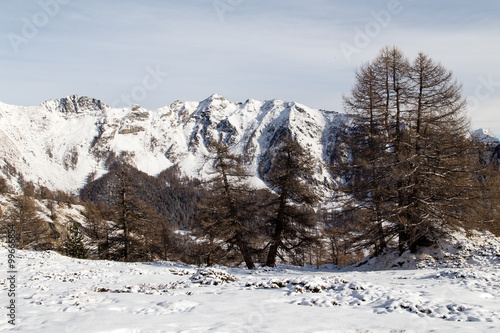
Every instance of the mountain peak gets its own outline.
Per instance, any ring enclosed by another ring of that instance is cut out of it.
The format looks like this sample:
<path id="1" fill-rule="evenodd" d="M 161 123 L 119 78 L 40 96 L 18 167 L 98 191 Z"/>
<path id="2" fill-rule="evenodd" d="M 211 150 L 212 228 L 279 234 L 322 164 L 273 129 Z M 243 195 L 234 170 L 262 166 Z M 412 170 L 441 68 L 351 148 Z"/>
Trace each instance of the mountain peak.
<path id="1" fill-rule="evenodd" d="M 54 100 L 47 100 L 40 105 L 47 107 L 46 108 L 66 114 L 78 114 L 90 111 L 97 111 L 101 112 L 108 107 L 105 103 L 97 99 L 85 96 L 80 96 L 76 94 Z"/>
<path id="2" fill-rule="evenodd" d="M 213 93 L 209 98 L 213 99 L 217 99 L 226 98 L 221 95 L 217 93 Z"/>
<path id="3" fill-rule="evenodd" d="M 218 101 L 228 101 L 228 99 L 221 95 L 217 93 L 214 93 L 207 98 L 203 101 L 209 102 Z"/>
<path id="4" fill-rule="evenodd" d="M 487 129 L 480 128 L 470 133 L 473 137 L 478 139 L 483 142 L 488 143 L 500 143 L 500 139 L 496 137 L 496 136 Z"/>

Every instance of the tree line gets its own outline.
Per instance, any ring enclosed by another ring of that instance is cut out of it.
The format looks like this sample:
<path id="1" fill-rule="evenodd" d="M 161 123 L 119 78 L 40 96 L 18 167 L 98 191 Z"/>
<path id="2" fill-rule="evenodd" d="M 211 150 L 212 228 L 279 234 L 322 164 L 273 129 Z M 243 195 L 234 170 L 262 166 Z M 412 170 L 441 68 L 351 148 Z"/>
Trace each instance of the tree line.
<path id="1" fill-rule="evenodd" d="M 319 240 L 315 233 L 317 221 L 314 207 L 319 199 L 312 186 L 305 179 L 311 177 L 314 165 L 312 157 L 295 141 L 290 133 L 283 131 L 282 136 L 276 139 L 276 145 L 261 173 L 269 189 L 251 187 L 252 177 L 245 168 L 242 156 L 232 153 L 228 145 L 214 139 L 207 143 L 209 154 L 205 157 L 213 170 L 208 180 L 202 182 L 182 177 L 177 167 L 164 171 L 158 178 L 147 176 L 131 166 L 117 161 L 110 166 L 110 171 L 98 180 L 92 179 L 81 191 L 81 198 L 92 199 L 86 201 L 86 233 L 93 240 L 98 257 L 125 261 L 176 260 L 197 264 L 236 264 L 242 260 L 248 268 L 255 268 L 256 261 L 274 267 L 278 257 L 285 261 L 294 260 L 300 264 L 301 251 Z M 189 200 L 194 205 L 189 224 L 183 233 L 175 218 L 176 214 L 162 213 L 162 208 L 177 203 L 165 193 L 185 194 L 182 200 Z"/>
<path id="2" fill-rule="evenodd" d="M 65 228 L 58 224 L 53 223 L 58 219 L 57 207 L 64 205 L 70 207 L 78 202 L 78 199 L 73 195 L 68 194 L 62 191 L 52 191 L 43 186 L 36 186 L 31 182 L 20 181 L 21 189 L 21 194 L 15 194 L 15 191 L 9 186 L 4 178 L 0 176 L 0 195 L 4 196 L 0 202 L 0 235 L 6 239 L 7 230 L 13 226 L 15 231 L 16 245 L 19 248 L 26 248 L 38 250 L 48 250 L 59 249 L 57 245 L 64 239 L 65 232 Z"/>

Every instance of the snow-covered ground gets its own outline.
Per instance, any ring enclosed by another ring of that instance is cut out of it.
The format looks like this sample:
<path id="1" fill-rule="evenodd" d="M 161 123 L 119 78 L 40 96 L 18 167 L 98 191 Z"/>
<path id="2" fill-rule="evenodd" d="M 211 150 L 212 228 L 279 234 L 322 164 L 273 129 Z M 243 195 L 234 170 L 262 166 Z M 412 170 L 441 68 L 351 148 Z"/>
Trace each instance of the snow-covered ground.
<path id="1" fill-rule="evenodd" d="M 420 269 L 376 269 L 380 262 L 367 261 L 364 265 L 347 269 L 281 266 L 275 269 L 261 268 L 254 271 L 237 268 L 199 268 L 171 262 L 151 263 L 130 263 L 82 260 L 65 257 L 53 252 L 17 251 L 18 271 L 16 286 L 16 326 L 8 325 L 7 308 L 7 250 L 4 244 L 0 246 L 0 266 L 3 274 L 0 284 L 2 291 L 2 317 L 0 329 L 24 332 L 361 332 L 479 332 L 500 330 L 500 277 L 499 242 L 497 238 L 487 239 L 483 238 L 474 243 L 461 238 L 451 248 L 441 249 L 443 261 L 427 260 L 424 255 L 420 261 Z M 412 260 L 402 257 L 391 263 L 404 267 Z"/>

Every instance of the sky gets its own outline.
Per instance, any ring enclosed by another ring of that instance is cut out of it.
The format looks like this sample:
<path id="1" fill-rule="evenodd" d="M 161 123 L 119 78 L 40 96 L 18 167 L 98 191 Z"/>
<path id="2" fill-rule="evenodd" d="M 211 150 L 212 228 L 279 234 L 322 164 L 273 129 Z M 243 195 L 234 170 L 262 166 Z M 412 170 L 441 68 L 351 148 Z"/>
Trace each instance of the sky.
<path id="1" fill-rule="evenodd" d="M 93 97 L 115 107 L 137 104 L 149 109 L 156 109 L 178 100 L 200 101 L 217 92 L 234 102 L 243 102 L 250 98 L 262 100 L 276 99 L 299 102 L 313 108 L 342 112 L 342 95 L 348 94 L 354 82 L 355 71 L 362 64 L 375 58 L 383 46 L 398 46 L 411 61 L 420 52 L 424 52 L 453 72 L 457 81 L 463 84 L 462 94 L 469 100 L 469 113 L 473 128 L 487 128 L 500 137 L 500 3 L 496 0 L 473 1 L 391 0 L 380 1 L 286 0 L 146 0 L 142 1 L 53 0 L 1 1 L 0 6 L 0 102 L 17 105 L 38 105 L 48 99 L 55 99 L 74 94 Z"/>

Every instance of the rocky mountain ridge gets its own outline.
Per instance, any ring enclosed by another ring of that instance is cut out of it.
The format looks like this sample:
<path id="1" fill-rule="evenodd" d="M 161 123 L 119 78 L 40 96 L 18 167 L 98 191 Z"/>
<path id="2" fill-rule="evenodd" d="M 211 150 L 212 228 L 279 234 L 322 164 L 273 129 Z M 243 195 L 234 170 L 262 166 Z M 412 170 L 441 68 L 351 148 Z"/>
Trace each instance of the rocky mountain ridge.
<path id="1" fill-rule="evenodd" d="M 201 102 L 188 102 L 176 101 L 170 105 L 154 110 L 147 110 L 136 104 L 125 108 L 113 108 L 101 101 L 90 97 L 74 95 L 55 100 L 47 100 L 40 105 L 31 107 L 15 106 L 0 103 L 0 172 L 15 188 L 20 178 L 49 188 L 75 192 L 82 187 L 89 175 L 99 176 L 107 172 L 105 162 L 112 155 L 121 157 L 140 170 L 154 176 L 174 164 L 178 164 L 186 175 L 204 179 L 211 166 L 206 160 L 208 141 L 213 140 L 222 140 L 230 145 L 233 151 L 244 155 L 248 168 L 254 174 L 255 185 L 262 185 L 258 175 L 258 167 L 266 151 L 274 146 L 282 135 L 287 132 L 291 133 L 301 145 L 309 151 L 319 163 L 314 178 L 317 183 L 327 187 L 335 182 L 325 166 L 333 157 L 336 137 L 346 116 L 336 112 L 312 109 L 299 103 L 276 100 L 262 101 L 250 99 L 243 103 L 234 103 L 216 93 Z"/>

